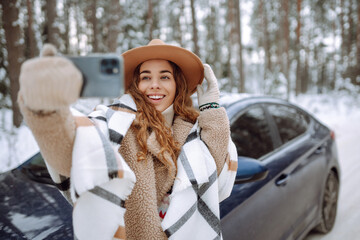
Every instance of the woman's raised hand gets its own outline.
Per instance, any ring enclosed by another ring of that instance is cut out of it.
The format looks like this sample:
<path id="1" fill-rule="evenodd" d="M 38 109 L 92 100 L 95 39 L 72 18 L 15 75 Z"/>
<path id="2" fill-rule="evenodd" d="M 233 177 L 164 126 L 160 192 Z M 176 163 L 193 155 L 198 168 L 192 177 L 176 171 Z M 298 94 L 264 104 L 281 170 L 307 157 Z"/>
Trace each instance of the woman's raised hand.
<path id="1" fill-rule="evenodd" d="M 211 68 L 208 64 L 204 64 L 204 76 L 206 80 L 208 85 L 206 91 L 204 91 L 204 89 L 202 85 L 198 85 L 197 87 L 198 103 L 200 107 L 206 104 L 213 103 L 218 103 L 219 101 L 219 97 L 220 93 L 218 87 L 217 80 L 215 75 Z"/>
<path id="2" fill-rule="evenodd" d="M 71 61 L 63 57 L 56 56 L 56 48 L 50 44 L 45 44 L 41 52 L 40 57 L 34 58 L 26 61 L 22 64 L 19 81 L 20 81 L 20 89 L 19 93 L 27 107 L 34 111 L 52 111 L 67 107 L 78 99 L 82 85 L 82 74 Z"/>

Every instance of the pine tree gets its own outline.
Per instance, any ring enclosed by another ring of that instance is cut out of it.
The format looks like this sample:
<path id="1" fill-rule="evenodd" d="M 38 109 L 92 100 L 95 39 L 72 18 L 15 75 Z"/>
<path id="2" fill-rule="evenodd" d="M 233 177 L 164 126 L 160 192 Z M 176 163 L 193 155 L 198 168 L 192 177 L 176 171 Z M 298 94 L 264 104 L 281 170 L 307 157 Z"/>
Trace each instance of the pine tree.
<path id="1" fill-rule="evenodd" d="M 24 54 L 23 56 L 24 48 L 24 43 L 20 26 L 19 15 L 19 1 L 15 0 L 1 0 L 0 3 L 2 7 L 2 21 L 5 32 L 7 55 L 7 67 L 9 75 L 10 83 L 10 93 L 12 105 L 13 117 L 13 125 L 17 127 L 21 125 L 22 120 L 22 116 L 17 102 L 17 97 L 19 89 L 19 79 L 20 69 L 21 65 L 24 60 Z"/>

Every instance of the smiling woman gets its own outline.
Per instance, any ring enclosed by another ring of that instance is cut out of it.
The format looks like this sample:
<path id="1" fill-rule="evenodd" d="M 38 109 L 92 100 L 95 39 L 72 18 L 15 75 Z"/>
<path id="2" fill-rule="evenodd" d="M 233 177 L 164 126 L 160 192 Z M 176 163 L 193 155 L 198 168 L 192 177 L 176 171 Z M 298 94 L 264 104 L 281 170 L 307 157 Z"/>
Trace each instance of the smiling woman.
<path id="1" fill-rule="evenodd" d="M 156 110 L 161 112 L 168 108 L 173 102 L 175 98 L 176 87 L 176 83 L 173 74 L 173 70 L 171 65 L 168 61 L 164 60 L 149 60 L 141 64 L 140 71 L 140 80 L 138 83 L 138 87 L 141 92 L 147 96 L 151 103 L 155 106 Z"/>
<path id="2" fill-rule="evenodd" d="M 38 142 L 52 178 L 61 191 L 74 203 L 73 216 L 74 235 L 78 239 L 171 239 L 208 239 L 221 238 L 219 207 L 219 202 L 228 197 L 234 182 L 236 171 L 237 156 L 235 147 L 230 138 L 229 122 L 224 108 L 219 106 L 219 91 L 216 78 L 208 65 L 203 65 L 198 57 L 190 51 L 179 47 L 168 45 L 158 39 L 152 41 L 146 46 L 136 48 L 123 53 L 125 78 L 125 95 L 117 99 L 109 106 L 100 105 L 88 116 L 72 116 L 69 110 L 69 104 L 77 99 L 81 84 L 74 86 L 74 82 L 79 83 L 81 76 L 72 63 L 46 49 L 47 55 L 24 63 L 20 80 L 19 104 L 28 125 L 32 130 Z M 193 107 L 191 96 L 197 90 L 200 113 Z M 205 92 L 201 85 L 204 76 L 209 84 Z M 73 183 L 65 186 L 64 182 L 69 182 Z"/>

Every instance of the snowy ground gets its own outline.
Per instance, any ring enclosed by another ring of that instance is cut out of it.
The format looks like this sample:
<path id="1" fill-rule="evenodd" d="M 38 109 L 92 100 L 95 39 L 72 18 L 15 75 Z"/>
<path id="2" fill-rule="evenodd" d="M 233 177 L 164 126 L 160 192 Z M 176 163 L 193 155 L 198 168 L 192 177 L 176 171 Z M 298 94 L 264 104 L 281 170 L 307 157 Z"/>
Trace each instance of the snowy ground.
<path id="1" fill-rule="evenodd" d="M 15 128 L 12 124 L 12 112 L 8 110 L 1 109 L 0 114 L 0 147 L 1 151 L 0 156 L 0 173 L 11 169 L 17 166 L 24 161 L 39 151 L 39 149 L 31 132 L 24 124 L 19 129 Z"/>
<path id="2" fill-rule="evenodd" d="M 322 239 L 326 240 L 349 239 L 353 239 L 360 238 L 360 229 L 358 225 L 360 222 L 360 208 L 357 206 L 360 201 L 360 191 L 357 190 L 357 186 L 360 182 L 360 148 L 358 145 L 360 141 L 360 99 L 357 95 L 341 94 L 340 93 L 329 95 L 305 95 L 290 99 L 290 101 L 299 105 L 311 113 L 332 129 L 335 133 L 338 149 L 341 168 L 341 186 L 339 200 L 338 214 L 334 229 L 328 235 L 323 235 L 312 233 L 305 240 L 313 240 Z M 38 151 L 38 147 L 29 130 L 24 126 L 18 129 L 12 127 L 11 120 L 11 112 L 3 109 L 0 112 L 0 172 L 4 172 L 18 165 Z M 83 110 L 85 113 L 89 107 L 87 106 Z M 89 105 L 96 105 L 91 103 Z"/>

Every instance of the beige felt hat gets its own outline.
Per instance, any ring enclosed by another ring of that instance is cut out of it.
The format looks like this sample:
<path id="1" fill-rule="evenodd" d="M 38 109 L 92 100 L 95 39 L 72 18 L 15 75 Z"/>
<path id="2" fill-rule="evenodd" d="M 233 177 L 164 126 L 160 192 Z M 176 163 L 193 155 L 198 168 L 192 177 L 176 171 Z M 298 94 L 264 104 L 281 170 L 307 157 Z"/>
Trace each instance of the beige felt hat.
<path id="1" fill-rule="evenodd" d="M 148 60 L 156 59 L 160 59 L 167 60 L 173 62 L 178 65 L 181 69 L 186 79 L 188 87 L 191 93 L 195 93 L 197 85 L 202 83 L 204 76 L 204 68 L 202 63 L 198 56 L 190 51 L 183 48 L 171 45 L 166 44 L 159 39 L 153 39 L 148 45 L 135 48 L 127 51 L 122 54 L 124 61 L 125 91 L 129 88 L 132 81 L 135 68 L 140 64 Z"/>

